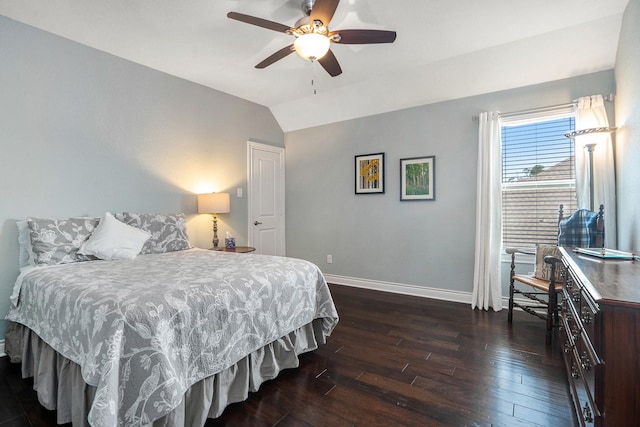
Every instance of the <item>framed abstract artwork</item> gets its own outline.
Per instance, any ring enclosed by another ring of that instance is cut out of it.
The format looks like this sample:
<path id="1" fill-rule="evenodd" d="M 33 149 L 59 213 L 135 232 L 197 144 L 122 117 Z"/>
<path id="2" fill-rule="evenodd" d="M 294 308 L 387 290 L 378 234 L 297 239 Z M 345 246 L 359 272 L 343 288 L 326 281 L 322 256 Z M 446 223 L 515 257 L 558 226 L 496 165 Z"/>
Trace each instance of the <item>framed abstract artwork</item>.
<path id="1" fill-rule="evenodd" d="M 359 155 L 355 156 L 355 194 L 365 194 L 384 193 L 384 153 L 377 153 L 373 154 Z"/>
<path id="2" fill-rule="evenodd" d="M 435 156 L 423 156 L 410 158 L 400 159 L 400 171 L 401 201 L 422 200 L 435 200 Z"/>

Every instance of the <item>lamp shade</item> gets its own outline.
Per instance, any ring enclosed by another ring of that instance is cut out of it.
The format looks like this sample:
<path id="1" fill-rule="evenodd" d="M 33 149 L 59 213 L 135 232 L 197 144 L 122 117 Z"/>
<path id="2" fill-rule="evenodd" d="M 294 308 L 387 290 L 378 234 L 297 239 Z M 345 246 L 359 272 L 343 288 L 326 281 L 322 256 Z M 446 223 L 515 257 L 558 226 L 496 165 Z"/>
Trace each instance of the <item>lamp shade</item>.
<path id="1" fill-rule="evenodd" d="M 324 35 L 315 33 L 306 33 L 297 38 L 294 42 L 295 51 L 303 58 L 307 60 L 318 60 L 326 54 L 330 47 L 330 41 L 328 37 Z"/>
<path id="2" fill-rule="evenodd" d="M 598 127 L 594 128 L 591 128 L 579 130 L 568 133 L 565 134 L 565 137 L 572 139 L 586 135 L 592 134 L 596 134 L 611 133 L 615 132 L 618 129 L 615 127 Z"/>
<path id="3" fill-rule="evenodd" d="M 204 194 L 197 194 L 198 213 L 210 213 L 208 214 L 226 213 L 230 212 L 230 193 L 208 193 Z"/>

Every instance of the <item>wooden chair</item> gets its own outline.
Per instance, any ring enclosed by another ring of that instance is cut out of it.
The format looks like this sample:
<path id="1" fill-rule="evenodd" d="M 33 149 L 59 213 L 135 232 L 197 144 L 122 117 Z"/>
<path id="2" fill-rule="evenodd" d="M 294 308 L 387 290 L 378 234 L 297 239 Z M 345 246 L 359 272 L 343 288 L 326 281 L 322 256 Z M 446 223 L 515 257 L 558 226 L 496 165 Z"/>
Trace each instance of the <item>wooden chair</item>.
<path id="1" fill-rule="evenodd" d="M 564 279 L 564 271 L 560 263 L 560 255 L 556 246 L 538 246 L 536 250 L 517 248 L 506 248 L 506 252 L 511 255 L 511 262 L 509 296 L 508 323 L 512 323 L 513 317 L 513 309 L 518 308 L 528 313 L 536 316 L 546 321 L 546 334 L 545 338 L 547 346 L 551 343 L 553 326 L 558 325 L 558 295 L 562 290 Z M 560 204 L 558 220 L 558 246 L 577 247 L 604 247 L 604 208 L 602 204 L 598 213 L 583 209 L 577 211 L 567 218 L 563 218 L 563 205 Z M 536 270 L 533 274 L 523 275 L 515 272 L 517 254 L 536 255 Z M 516 287 L 516 282 L 529 286 L 524 290 Z M 528 299 L 516 301 L 514 295 L 520 295 Z"/>

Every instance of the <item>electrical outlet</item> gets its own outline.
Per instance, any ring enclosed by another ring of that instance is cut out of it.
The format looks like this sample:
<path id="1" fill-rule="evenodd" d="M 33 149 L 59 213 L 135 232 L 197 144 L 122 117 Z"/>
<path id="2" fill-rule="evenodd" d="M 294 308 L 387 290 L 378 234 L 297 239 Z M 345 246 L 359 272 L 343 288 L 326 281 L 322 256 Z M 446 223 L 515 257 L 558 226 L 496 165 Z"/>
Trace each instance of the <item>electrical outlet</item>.
<path id="1" fill-rule="evenodd" d="M 327 255 L 327 263 L 330 264 L 333 262 L 332 259 L 332 255 Z"/>

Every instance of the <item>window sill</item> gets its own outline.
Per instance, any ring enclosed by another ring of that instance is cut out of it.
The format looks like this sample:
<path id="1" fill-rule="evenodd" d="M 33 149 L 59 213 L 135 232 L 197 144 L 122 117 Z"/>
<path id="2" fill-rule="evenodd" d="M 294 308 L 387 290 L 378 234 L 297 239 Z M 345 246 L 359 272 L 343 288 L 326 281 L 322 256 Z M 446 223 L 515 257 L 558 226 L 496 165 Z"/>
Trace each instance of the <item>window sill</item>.
<path id="1" fill-rule="evenodd" d="M 536 260 L 536 259 L 535 255 L 519 254 L 518 254 L 516 258 L 516 263 L 519 264 L 529 264 L 534 265 Z M 511 263 L 511 255 L 506 253 L 502 249 L 501 256 L 501 263 Z"/>

